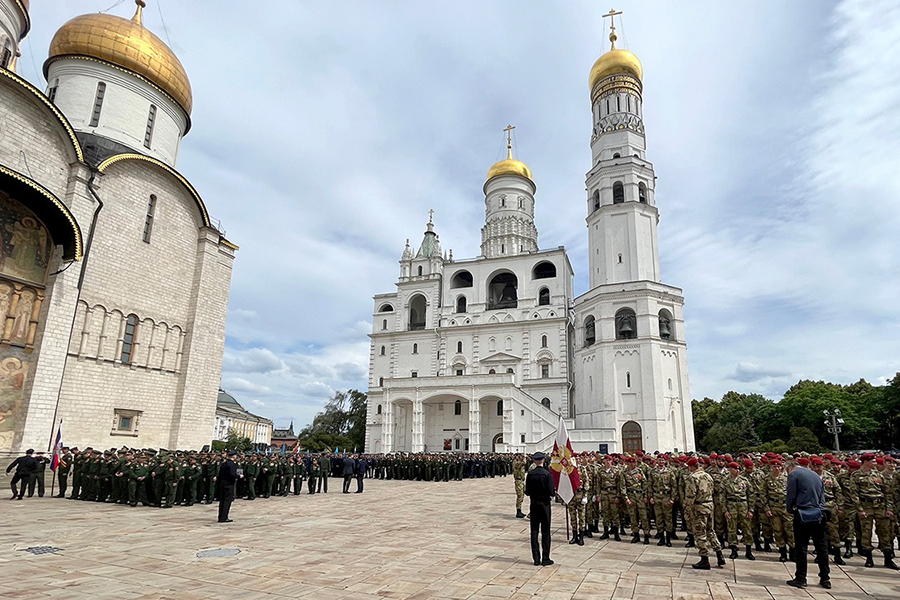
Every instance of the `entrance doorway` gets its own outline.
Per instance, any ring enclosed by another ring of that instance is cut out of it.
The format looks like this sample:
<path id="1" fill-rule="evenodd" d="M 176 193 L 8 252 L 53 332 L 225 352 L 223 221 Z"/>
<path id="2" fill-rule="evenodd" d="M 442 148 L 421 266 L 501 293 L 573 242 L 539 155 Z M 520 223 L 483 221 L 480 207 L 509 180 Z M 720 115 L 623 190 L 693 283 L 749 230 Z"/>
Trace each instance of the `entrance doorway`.
<path id="1" fill-rule="evenodd" d="M 630 453 L 635 453 L 643 450 L 642 441 L 642 429 L 640 425 L 632 420 L 624 424 L 622 428 L 623 452 Z"/>
<path id="2" fill-rule="evenodd" d="M 492 452 L 497 452 L 497 446 L 503 444 L 503 441 L 502 434 L 498 434 L 496 435 L 495 435 L 492 441 Z"/>

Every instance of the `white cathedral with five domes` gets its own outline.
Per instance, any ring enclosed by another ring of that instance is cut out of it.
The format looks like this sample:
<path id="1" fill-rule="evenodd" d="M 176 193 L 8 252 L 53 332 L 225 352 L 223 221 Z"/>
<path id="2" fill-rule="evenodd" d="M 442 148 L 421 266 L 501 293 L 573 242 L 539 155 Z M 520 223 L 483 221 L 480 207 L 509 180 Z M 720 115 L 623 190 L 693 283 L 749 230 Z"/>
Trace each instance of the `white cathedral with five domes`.
<path id="1" fill-rule="evenodd" d="M 462 261 L 443 255 L 432 219 L 416 252 L 407 244 L 402 256 L 396 291 L 375 296 L 370 355 L 366 450 L 370 452 L 531 452 L 552 447 L 560 416 L 566 420 L 573 449 L 613 452 L 694 450 L 694 441 L 681 290 L 660 281 L 654 170 L 647 158 L 642 113 L 642 66 L 634 53 L 616 47 L 615 27 L 609 36 L 613 47 L 595 62 L 589 77 L 592 113 L 591 166 L 586 176 L 590 290 L 575 298 L 573 291 L 573 271 L 564 248 L 540 250 L 534 221 L 536 184 L 530 168 L 514 158 L 508 140 L 508 157 L 490 167 L 484 187 L 485 216 L 480 255 Z"/>

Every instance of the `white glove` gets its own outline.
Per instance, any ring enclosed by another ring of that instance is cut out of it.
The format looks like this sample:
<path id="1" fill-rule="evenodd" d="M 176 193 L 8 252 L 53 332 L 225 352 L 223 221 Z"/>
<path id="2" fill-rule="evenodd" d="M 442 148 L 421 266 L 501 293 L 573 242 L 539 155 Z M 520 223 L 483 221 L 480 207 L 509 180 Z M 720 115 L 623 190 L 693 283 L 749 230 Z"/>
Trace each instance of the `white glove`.
<path id="1" fill-rule="evenodd" d="M 581 502 L 584 506 L 585 505 L 588 503 L 588 500 L 586 496 L 582 498 Z"/>
<path id="2" fill-rule="evenodd" d="M 596 495 L 592 496 L 592 502 L 596 503 L 598 500 Z"/>

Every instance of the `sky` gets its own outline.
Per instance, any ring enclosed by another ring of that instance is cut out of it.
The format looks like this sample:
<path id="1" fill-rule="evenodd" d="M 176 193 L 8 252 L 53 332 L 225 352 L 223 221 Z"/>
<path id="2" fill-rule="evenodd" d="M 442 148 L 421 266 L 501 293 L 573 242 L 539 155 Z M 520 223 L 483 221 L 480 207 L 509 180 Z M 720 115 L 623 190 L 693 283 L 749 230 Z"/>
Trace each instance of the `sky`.
<path id="1" fill-rule="evenodd" d="M 234 263 L 222 384 L 249 410 L 285 426 L 308 424 L 335 390 L 366 389 L 374 294 L 394 291 L 405 240 L 420 243 L 430 208 L 443 246 L 460 259 L 479 254 L 485 172 L 505 151 L 504 126 L 515 124 L 515 152 L 534 172 L 540 248 L 566 247 L 576 274 L 575 295 L 588 291 L 584 177 L 590 166 L 589 67 L 608 47 L 607 4 L 586 1 L 324 2 L 278 0 L 266 3 L 148 0 L 143 23 L 171 45 L 190 75 L 194 95 L 193 128 L 182 142 L 177 167 L 198 189 L 212 215 L 240 249 Z M 662 282 L 683 288 L 692 398 L 721 397 L 728 389 L 776 398 L 800 378 L 850 383 L 862 378 L 880 385 L 900 370 L 900 241 L 900 73 L 895 60 L 900 43 L 900 5 L 894 0 L 838 1 L 620 2 L 619 45 L 636 53 L 643 63 L 647 156 L 655 166 Z M 40 71 L 53 33 L 68 19 L 87 11 L 132 16 L 131 0 L 33 1 L 32 30 L 25 42 L 18 72 L 43 89 L 46 84 Z"/>

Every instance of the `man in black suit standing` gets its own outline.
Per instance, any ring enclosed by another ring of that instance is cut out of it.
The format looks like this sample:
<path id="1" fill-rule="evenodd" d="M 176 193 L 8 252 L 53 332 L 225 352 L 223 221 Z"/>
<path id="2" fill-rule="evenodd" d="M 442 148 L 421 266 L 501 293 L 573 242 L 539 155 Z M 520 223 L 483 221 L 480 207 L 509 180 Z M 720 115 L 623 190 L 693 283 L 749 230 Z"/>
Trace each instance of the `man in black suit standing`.
<path id="1" fill-rule="evenodd" d="M 341 473 L 343 476 L 343 493 L 346 494 L 350 493 L 349 489 L 351 481 L 356 471 L 356 462 L 354 458 L 355 457 L 347 456 L 342 459 L 341 466 Z"/>
<path id="2" fill-rule="evenodd" d="M 546 456 L 540 451 L 531 456 L 536 466 L 526 475 L 524 494 L 530 497 L 530 521 L 531 549 L 535 566 L 548 566 L 555 563 L 550 558 L 550 548 L 551 538 L 550 529 L 551 509 L 552 501 L 556 494 L 552 474 L 543 466 Z M 540 531 L 540 546 L 539 543 L 539 529 Z"/>
<path id="3" fill-rule="evenodd" d="M 220 486 L 220 493 L 218 513 L 218 522 L 223 523 L 232 522 L 233 520 L 229 518 L 229 511 L 235 495 L 235 485 L 238 479 L 243 478 L 243 473 L 238 474 L 238 469 L 234 459 L 236 453 L 231 450 L 219 470 L 218 479 Z"/>
<path id="4" fill-rule="evenodd" d="M 357 489 L 355 493 L 363 493 L 363 479 L 369 469 L 367 459 L 363 456 L 358 459 L 356 466 Z"/>
<path id="5" fill-rule="evenodd" d="M 16 458 L 7 468 L 5 472 L 9 473 L 15 466 L 16 472 L 11 482 L 12 495 L 11 500 L 22 500 L 26 490 L 26 486 L 38 469 L 38 461 L 33 457 L 34 449 L 28 449 L 25 456 Z M 16 483 L 20 483 L 20 487 L 17 491 Z"/>

